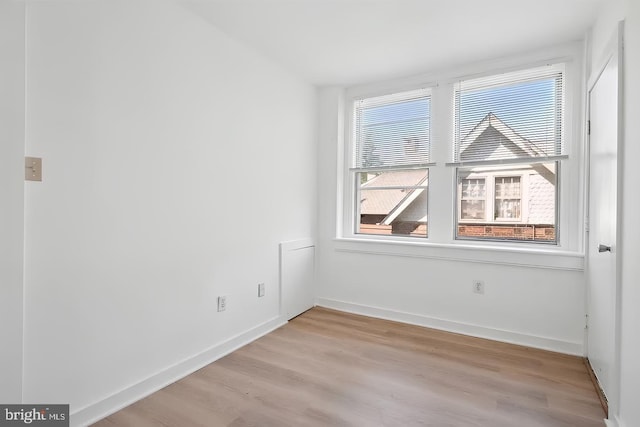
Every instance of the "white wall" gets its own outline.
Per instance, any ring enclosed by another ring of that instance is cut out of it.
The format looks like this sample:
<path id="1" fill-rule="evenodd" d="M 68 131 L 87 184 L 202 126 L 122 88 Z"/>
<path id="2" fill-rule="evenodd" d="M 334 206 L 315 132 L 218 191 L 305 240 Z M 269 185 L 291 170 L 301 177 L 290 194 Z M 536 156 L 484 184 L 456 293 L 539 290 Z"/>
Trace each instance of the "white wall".
<path id="1" fill-rule="evenodd" d="M 640 341 L 638 337 L 638 326 L 640 322 L 640 286 L 638 280 L 640 269 L 638 262 L 640 255 L 640 226 L 636 220 L 640 205 L 634 183 L 640 182 L 640 174 L 635 161 L 640 155 L 640 124 L 637 119 L 640 114 L 640 83 L 637 78 L 640 73 L 640 5 L 637 1 L 618 0 L 605 3 L 591 33 L 591 47 L 592 67 L 595 71 L 601 61 L 606 46 L 620 20 L 625 20 L 624 47 L 624 138 L 622 154 L 623 191 L 622 206 L 621 276 L 622 288 L 620 390 L 619 412 L 612 417 L 620 427 L 629 427 L 640 425 L 640 408 L 637 403 L 640 392 Z"/>
<path id="2" fill-rule="evenodd" d="M 443 245 L 426 248 L 367 242 L 340 241 L 335 239 L 341 216 L 336 213 L 339 197 L 339 184 L 342 179 L 338 170 L 342 154 L 344 90 L 335 87 L 322 89 L 320 94 L 319 165 L 319 220 L 317 254 L 318 275 L 317 286 L 318 303 L 322 305 L 480 336 L 578 354 L 583 352 L 585 303 L 584 274 L 580 267 L 581 256 L 567 257 L 571 262 L 556 269 L 523 266 L 536 256 L 500 252 L 454 249 Z M 472 282 L 476 279 L 485 280 L 485 295 L 472 293 Z M 431 202 L 430 218 L 439 213 Z"/>
<path id="3" fill-rule="evenodd" d="M 624 108 L 625 134 L 623 173 L 623 216 L 622 227 L 624 235 L 623 241 L 622 268 L 621 385 L 620 418 L 622 427 L 632 427 L 640 424 L 640 406 L 637 401 L 640 394 L 640 336 L 637 331 L 640 324 L 640 266 L 638 262 L 640 255 L 640 225 L 637 220 L 637 215 L 640 210 L 640 204 L 636 187 L 640 180 L 640 171 L 635 160 L 640 158 L 640 95 L 640 32 L 640 5 L 638 1 L 628 1 L 628 13 L 626 17 L 624 70 L 625 98 Z"/>
<path id="4" fill-rule="evenodd" d="M 605 2 L 597 14 L 598 18 L 594 23 L 589 34 L 589 51 L 590 63 L 588 64 L 587 77 L 601 65 L 610 40 L 615 31 L 619 21 L 624 20 L 626 13 L 626 0 L 612 0 Z"/>
<path id="5" fill-rule="evenodd" d="M 147 0 L 69 1 L 28 2 L 27 153 L 44 157 L 44 181 L 26 187 L 25 367 L 24 400 L 71 403 L 73 413 L 94 404 L 169 367 L 278 316 L 277 283 L 277 242 L 312 235 L 318 214 L 318 295 L 324 304 L 481 335 L 569 351 L 580 349 L 583 341 L 584 279 L 582 271 L 542 269 L 494 263 L 483 263 L 347 251 L 334 241 L 337 219 L 336 208 L 342 129 L 341 88 L 321 90 L 317 152 L 314 144 L 315 94 L 312 88 L 245 48 L 172 2 Z M 1 69 L 13 69 L 10 98 L 0 97 L 1 115 L 17 118 L 0 131 L 1 193 L 3 203 L 1 229 L 10 239 L 1 241 L 2 323 L 16 326 L 0 329 L 1 338 L 15 344 L 2 361 L 0 401 L 20 401 L 22 266 L 22 166 L 8 160 L 22 160 L 24 146 L 4 142 L 22 140 L 20 2 L 2 2 L 0 31 L 17 35 L 17 44 L 0 45 Z M 635 330 L 640 305 L 638 227 L 631 215 L 639 209 L 632 185 L 624 186 L 623 311 L 621 425 L 629 427 L 640 423 L 640 410 L 634 403 L 640 392 L 640 347 Z M 630 165 L 640 146 L 638 84 L 628 77 L 640 74 L 640 14 L 637 4 L 629 8 L 626 33 L 627 121 L 625 184 L 640 181 L 639 171 Z M 618 9 L 607 8 L 594 29 L 594 47 L 610 36 Z M 481 297 L 470 292 L 472 279 L 485 279 L 487 292 Z M 215 314 L 215 297 L 229 294 L 229 309 Z M 267 282 L 267 296 L 261 301 L 255 297 L 257 281 Z M 315 209 L 316 154 L 319 204 Z M 252 149 L 257 155 L 235 160 Z"/>
<path id="6" fill-rule="evenodd" d="M 16 1 L 0 1 L 0 348 L 0 402 L 9 403 L 20 403 L 22 399 L 23 295 L 23 258 L 24 154 L 24 2 Z"/>
<path id="7" fill-rule="evenodd" d="M 27 152 L 44 158 L 44 181 L 26 187 L 25 360 L 24 396 L 26 401 L 70 403 L 73 414 L 158 373 L 278 317 L 278 242 L 315 235 L 316 89 L 234 41 L 174 1 L 143 0 L 55 1 L 27 3 Z M 216 296 L 228 295 L 226 313 L 216 313 Z M 257 299 L 257 282 L 266 282 L 266 297 Z"/>

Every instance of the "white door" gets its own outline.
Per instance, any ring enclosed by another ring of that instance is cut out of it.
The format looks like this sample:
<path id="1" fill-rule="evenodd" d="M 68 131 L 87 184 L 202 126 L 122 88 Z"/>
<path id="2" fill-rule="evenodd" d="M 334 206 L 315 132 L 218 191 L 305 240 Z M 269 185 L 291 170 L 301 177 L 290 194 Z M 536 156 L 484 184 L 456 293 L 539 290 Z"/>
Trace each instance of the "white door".
<path id="1" fill-rule="evenodd" d="M 589 94 L 590 127 L 589 148 L 589 218 L 587 273 L 588 283 L 588 317 L 587 355 L 595 374 L 606 397 L 611 401 L 617 382 L 616 364 L 617 352 L 617 310 L 618 286 L 616 260 L 617 256 L 618 174 L 618 131 L 619 69 L 617 49 L 614 49 L 606 64 L 591 86 Z"/>
<path id="2" fill-rule="evenodd" d="M 295 317 L 313 307 L 315 302 L 314 285 L 314 272 L 315 248 L 310 240 L 301 240 L 297 241 L 284 242 L 280 244 L 281 301 L 281 314 L 285 316 L 287 320 Z"/>

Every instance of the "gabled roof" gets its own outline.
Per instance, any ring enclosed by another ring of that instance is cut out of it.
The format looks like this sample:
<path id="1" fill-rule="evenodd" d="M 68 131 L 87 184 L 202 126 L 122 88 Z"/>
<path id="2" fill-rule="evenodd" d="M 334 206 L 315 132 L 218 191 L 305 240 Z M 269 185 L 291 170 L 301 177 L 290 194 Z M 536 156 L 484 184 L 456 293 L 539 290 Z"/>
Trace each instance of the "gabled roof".
<path id="1" fill-rule="evenodd" d="M 460 156 L 460 160 L 465 160 L 465 157 L 469 157 L 472 150 L 477 147 L 479 142 L 483 142 L 487 144 L 486 139 L 491 138 L 493 144 L 498 144 L 505 145 L 504 142 L 508 142 L 510 146 L 505 147 L 513 151 L 517 151 L 528 157 L 541 157 L 547 154 L 531 141 L 521 136 L 497 117 L 494 113 L 490 112 L 467 134 L 461 142 Z M 504 137 L 498 142 L 493 142 L 496 138 L 489 136 L 492 132 Z M 487 152 L 485 158 L 487 160 L 491 158 L 491 154 Z"/>
<path id="2" fill-rule="evenodd" d="M 362 196 L 360 210 L 361 214 L 372 215 L 384 215 L 385 217 L 382 223 L 389 224 L 409 206 L 419 195 L 423 193 L 424 189 L 412 189 L 408 190 L 396 189 L 378 189 L 382 187 L 417 186 L 425 184 L 426 178 L 425 170 L 414 170 L 398 171 L 383 173 L 374 177 L 362 185 L 361 190 L 367 190 Z M 370 190 L 367 188 L 375 188 Z"/>
<path id="3" fill-rule="evenodd" d="M 409 191 L 407 196 L 380 222 L 385 225 L 389 225 L 393 223 L 400 215 L 409 210 L 408 209 L 425 190 L 424 188 L 420 188 Z M 402 216 L 404 221 L 408 221 L 427 222 L 426 214 L 420 213 L 417 216 L 415 215 L 407 217 L 406 215 Z"/>

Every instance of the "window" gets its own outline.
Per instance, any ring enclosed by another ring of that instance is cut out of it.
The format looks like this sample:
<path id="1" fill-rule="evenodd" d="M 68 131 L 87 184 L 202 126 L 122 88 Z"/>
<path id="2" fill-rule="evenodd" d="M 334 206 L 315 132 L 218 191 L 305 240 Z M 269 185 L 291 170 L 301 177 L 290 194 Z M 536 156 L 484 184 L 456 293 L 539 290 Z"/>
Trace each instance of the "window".
<path id="1" fill-rule="evenodd" d="M 548 66 L 529 70 L 457 82 L 454 89 L 455 107 L 454 161 L 452 165 L 458 167 L 458 209 L 456 238 L 557 242 L 557 180 L 556 176 L 557 164 L 564 158 L 562 133 L 564 105 L 563 70 L 561 66 Z"/>
<path id="2" fill-rule="evenodd" d="M 571 193 L 561 198 L 561 179 L 565 189 L 581 189 L 579 156 L 569 160 L 565 147 L 565 140 L 577 126 L 565 126 L 565 68 L 575 71 L 575 63 L 550 65 L 462 80 L 446 79 L 431 83 L 431 88 L 389 93 L 379 96 L 357 96 L 370 88 L 359 87 L 352 90 L 348 132 L 349 142 L 345 150 L 344 209 L 342 236 L 374 240 L 404 240 L 420 238 L 441 244 L 451 243 L 455 240 L 476 240 L 498 242 L 534 242 L 560 245 L 559 221 L 572 227 L 569 236 L 572 248 L 579 248 L 580 226 L 569 222 L 571 217 L 580 216 L 580 195 Z M 572 141 L 572 148 L 580 152 L 580 141 Z M 562 217 L 560 213 L 560 199 L 565 203 Z M 577 80 L 572 80 L 572 89 L 577 90 Z M 579 98 L 574 95 L 570 100 L 577 102 Z M 432 121 L 432 109 L 437 119 Z"/>
<path id="3" fill-rule="evenodd" d="M 556 242 L 556 210 L 557 199 L 556 162 L 544 163 L 501 165 L 487 165 L 457 169 L 459 202 L 458 210 L 457 237 L 464 239 L 482 239 L 549 242 Z"/>
<path id="4" fill-rule="evenodd" d="M 356 187 L 354 204 L 356 216 L 354 233 L 359 234 L 392 235 L 427 237 L 428 179 L 428 172 L 430 149 L 430 95 L 428 90 L 418 90 L 385 96 L 356 100 L 354 110 L 354 163 L 350 171 Z"/>
<path id="5" fill-rule="evenodd" d="M 495 183 L 495 199 L 494 208 L 495 210 L 494 219 L 499 220 L 521 220 L 521 196 L 520 177 L 516 176 L 512 176 L 510 177 L 504 177 L 496 178 Z"/>
<path id="6" fill-rule="evenodd" d="M 485 178 L 476 178 L 472 179 L 466 178 L 461 180 L 461 205 L 460 209 L 461 215 L 460 219 L 467 220 L 485 220 L 486 214 L 486 195 Z"/>

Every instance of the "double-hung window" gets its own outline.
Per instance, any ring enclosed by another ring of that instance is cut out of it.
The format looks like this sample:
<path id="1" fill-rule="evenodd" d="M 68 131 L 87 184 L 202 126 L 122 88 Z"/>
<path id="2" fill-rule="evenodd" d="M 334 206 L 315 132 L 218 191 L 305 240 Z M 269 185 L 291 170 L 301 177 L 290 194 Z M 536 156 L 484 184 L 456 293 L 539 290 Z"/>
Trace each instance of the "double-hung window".
<path id="1" fill-rule="evenodd" d="M 556 242 L 558 234 L 557 226 L 558 210 L 558 169 L 563 158 L 564 74 L 561 64 L 457 82 L 454 89 L 455 106 L 454 159 L 453 165 L 457 166 L 458 213 L 456 227 L 456 237 L 460 239 L 475 239 Z"/>
<path id="2" fill-rule="evenodd" d="M 429 174 L 431 97 L 428 88 L 384 96 L 359 99 L 354 102 L 353 155 L 350 176 L 355 188 L 355 211 L 354 234 L 366 234 L 426 237 L 428 221 L 428 182 Z"/>
<path id="3" fill-rule="evenodd" d="M 486 178 L 462 178 L 460 194 L 461 201 L 459 209 L 461 219 L 468 221 L 482 221 L 486 220 Z"/>
<path id="4" fill-rule="evenodd" d="M 521 176 L 509 176 L 507 177 L 497 177 L 495 180 L 495 192 L 494 219 L 506 221 L 514 220 L 516 221 L 521 219 Z"/>
<path id="5" fill-rule="evenodd" d="M 430 88 L 391 93 L 380 96 L 352 98 L 350 145 L 347 151 L 348 176 L 345 194 L 345 236 L 375 235 L 379 238 L 418 237 L 426 238 L 431 234 L 436 243 L 449 243 L 458 240 L 559 243 L 560 175 L 562 164 L 568 165 L 564 175 L 575 183 L 579 177 L 565 151 L 565 64 L 561 63 L 492 75 L 458 80 L 448 79 L 435 83 L 433 100 Z M 437 122 L 431 123 L 431 109 L 437 111 Z M 436 128 L 436 140 L 431 138 L 431 128 Z"/>

